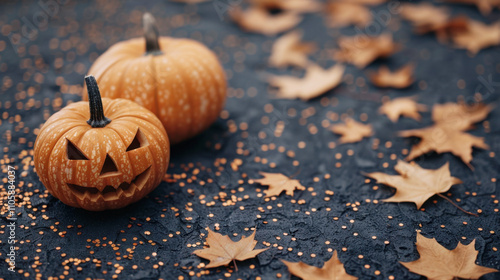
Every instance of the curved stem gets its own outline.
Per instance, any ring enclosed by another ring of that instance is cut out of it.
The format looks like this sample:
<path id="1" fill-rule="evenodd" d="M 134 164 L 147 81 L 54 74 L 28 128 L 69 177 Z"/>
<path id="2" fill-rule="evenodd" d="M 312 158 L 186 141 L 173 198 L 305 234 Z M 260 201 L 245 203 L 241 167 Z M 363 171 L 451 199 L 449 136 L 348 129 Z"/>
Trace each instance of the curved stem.
<path id="1" fill-rule="evenodd" d="M 238 271 L 238 269 L 235 259 L 233 259 L 233 263 L 235 267 L 235 270 Z"/>
<path id="2" fill-rule="evenodd" d="M 295 177 L 296 176 L 300 173 L 301 169 L 299 168 L 295 173 L 289 176 L 290 179 Z"/>
<path id="3" fill-rule="evenodd" d="M 477 217 L 478 217 L 478 215 L 474 213 L 470 212 L 467 211 L 462 208 L 453 202 L 452 200 L 445 196 L 439 193 L 437 195 L 446 200 L 463 212 L 470 215 Z"/>
<path id="4" fill-rule="evenodd" d="M 158 40 L 159 34 L 158 27 L 157 29 L 155 18 L 149 13 L 145 13 L 143 16 L 143 27 L 146 44 L 146 54 L 157 53 L 161 53 L 161 51 Z"/>
<path id="5" fill-rule="evenodd" d="M 89 100 L 90 119 L 86 122 L 94 128 L 104 127 L 112 121 L 104 116 L 102 101 L 100 93 L 95 77 L 91 75 L 85 77 L 85 80 L 87 88 Z"/>

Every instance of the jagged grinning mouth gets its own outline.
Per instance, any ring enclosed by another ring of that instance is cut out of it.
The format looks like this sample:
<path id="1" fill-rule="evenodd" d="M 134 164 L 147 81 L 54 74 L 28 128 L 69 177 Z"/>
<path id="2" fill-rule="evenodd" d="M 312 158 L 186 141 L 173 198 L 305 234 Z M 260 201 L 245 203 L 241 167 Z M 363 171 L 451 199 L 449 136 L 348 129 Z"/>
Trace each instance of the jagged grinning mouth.
<path id="1" fill-rule="evenodd" d="M 117 199 L 123 194 L 127 197 L 131 197 L 136 190 L 140 191 L 144 187 L 149 177 L 151 165 L 149 167 L 134 178 L 130 183 L 126 182 L 121 183 L 116 189 L 112 186 L 108 185 L 100 192 L 98 188 L 92 187 L 86 187 L 70 183 L 66 183 L 67 185 L 72 191 L 74 195 L 83 200 L 85 197 L 89 197 L 90 199 L 95 201 L 97 199 L 101 196 L 108 201 Z M 131 187 L 134 185 L 136 187 Z"/>

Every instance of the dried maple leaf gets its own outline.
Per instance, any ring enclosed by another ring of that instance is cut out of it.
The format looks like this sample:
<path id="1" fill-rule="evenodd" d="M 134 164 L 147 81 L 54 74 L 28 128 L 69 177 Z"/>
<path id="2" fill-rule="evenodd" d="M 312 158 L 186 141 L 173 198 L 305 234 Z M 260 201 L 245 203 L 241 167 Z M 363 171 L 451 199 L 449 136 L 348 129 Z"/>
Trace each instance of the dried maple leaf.
<path id="1" fill-rule="evenodd" d="M 493 46 L 500 45 L 500 21 L 489 25 L 483 23 L 478 21 L 470 20 L 470 18 L 467 22 L 467 28 L 459 32 L 454 32 L 451 34 L 451 38 L 455 45 L 459 48 L 464 48 L 473 54 L 475 54 L 481 50 Z"/>
<path id="2" fill-rule="evenodd" d="M 279 9 L 287 11 L 292 11 L 296 12 L 301 13 L 315 12 L 321 9 L 322 4 L 316 0 L 285 0 L 287 1 L 279 0 L 250 0 L 250 3 L 254 4 L 254 5 L 262 7 L 266 9 Z"/>
<path id="3" fill-rule="evenodd" d="M 210 260 L 209 264 L 204 267 L 208 268 L 212 268 L 226 265 L 233 261 L 237 270 L 235 260 L 242 261 L 248 259 L 253 258 L 260 253 L 268 249 L 269 248 L 253 250 L 257 243 L 258 242 L 254 240 L 256 231 L 255 231 L 248 237 L 243 236 L 240 241 L 234 242 L 229 237 L 212 231 L 208 228 L 208 235 L 206 239 L 206 242 L 209 248 L 195 250 L 193 253 L 202 258 Z"/>
<path id="4" fill-rule="evenodd" d="M 493 105 L 488 105 L 481 103 L 476 103 L 472 105 L 461 104 L 457 103 L 446 103 L 444 104 L 437 104 L 433 106 L 432 113 L 432 118 L 434 122 L 438 125 L 446 127 L 453 128 L 457 130 L 467 130 L 471 128 L 474 124 L 483 120 L 486 118 L 493 108 Z"/>
<path id="5" fill-rule="evenodd" d="M 414 71 L 414 64 L 409 64 L 393 72 L 392 73 L 387 66 L 383 66 L 379 68 L 378 72 L 369 74 L 369 78 L 373 84 L 379 87 L 389 87 L 401 89 L 410 86 L 414 81 L 413 75 Z"/>
<path id="6" fill-rule="evenodd" d="M 299 78 L 291 76 L 271 76 L 268 80 L 271 86 L 279 88 L 277 95 L 279 98 L 292 99 L 299 98 L 303 100 L 308 100 L 317 97 L 326 92 L 336 87 L 341 83 L 345 67 L 345 66 L 338 64 L 326 70 L 315 64 L 310 63 L 307 67 L 305 76 L 303 78 Z"/>
<path id="7" fill-rule="evenodd" d="M 347 274 L 343 265 L 340 261 L 337 256 L 337 251 L 335 250 L 330 260 L 326 261 L 322 267 L 320 268 L 308 265 L 303 262 L 294 263 L 283 260 L 280 260 L 287 266 L 290 273 L 304 280 L 354 280 L 359 279 L 351 275 Z"/>
<path id="8" fill-rule="evenodd" d="M 420 29 L 420 33 L 434 32 L 437 38 L 441 43 L 445 43 L 455 34 L 468 31 L 469 19 L 463 15 L 452 18 L 443 24 L 426 28 L 428 29 L 422 28 Z"/>
<path id="9" fill-rule="evenodd" d="M 451 176 L 448 162 L 437 170 L 424 169 L 414 163 L 408 163 L 398 159 L 398 162 L 394 168 L 400 175 L 389 175 L 384 173 L 378 172 L 363 174 L 366 176 L 375 179 L 377 183 L 381 183 L 393 187 L 397 190 L 394 196 L 384 200 L 386 202 L 411 202 L 415 203 L 418 209 L 432 196 L 448 191 L 452 185 L 463 183 L 460 179 Z"/>
<path id="10" fill-rule="evenodd" d="M 450 15 L 447 8 L 437 7 L 429 3 L 413 4 L 406 3 L 408 4 L 403 4 L 401 12 L 402 17 L 406 19 L 412 23 L 417 33 L 422 34 L 431 32 L 435 32 L 437 37 L 440 42 L 446 42 L 450 36 L 450 33 L 461 32 L 467 29 L 468 20 L 465 16 L 460 16 L 450 19 Z"/>
<path id="11" fill-rule="evenodd" d="M 420 129 L 401 131 L 397 134 L 402 137 L 417 137 L 422 138 L 420 142 L 412 147 L 410 154 L 407 156 L 406 160 L 410 160 L 432 151 L 439 153 L 449 152 L 458 157 L 470 168 L 474 169 L 470 163 L 472 160 L 472 148 L 475 147 L 485 149 L 489 149 L 488 145 L 484 143 L 484 138 L 471 135 L 458 130 L 452 127 L 448 127 L 437 125 Z"/>
<path id="12" fill-rule="evenodd" d="M 328 4 L 326 11 L 328 16 L 327 26 L 332 27 L 342 27 L 352 25 L 357 25 L 358 27 L 362 27 L 368 25 L 372 20 L 372 16 L 369 9 L 362 5 L 348 2 L 332 2 Z"/>
<path id="13" fill-rule="evenodd" d="M 399 46 L 393 42 L 392 35 L 390 34 L 383 34 L 377 37 L 372 37 L 365 35 L 359 35 L 351 37 L 342 37 L 338 40 L 339 50 L 333 50 L 333 58 L 339 61 L 351 63 L 359 68 L 363 68 L 378 58 L 382 58 L 387 57 L 399 50 Z"/>
<path id="14" fill-rule="evenodd" d="M 402 5 L 401 16 L 412 23 L 414 27 L 419 28 L 432 28 L 443 24 L 447 22 L 449 18 L 449 13 L 447 8 L 437 7 L 429 3 L 424 2 L 420 4 L 414 4 L 406 3 Z"/>
<path id="15" fill-rule="evenodd" d="M 272 173 L 260 172 L 259 174 L 265 177 L 261 179 L 254 179 L 253 181 L 260 184 L 269 186 L 269 190 L 263 190 L 266 195 L 265 197 L 278 196 L 285 190 L 287 196 L 288 195 L 293 196 L 295 189 L 305 190 L 305 187 L 301 185 L 301 184 L 298 180 L 292 179 L 280 173 Z"/>
<path id="16" fill-rule="evenodd" d="M 400 116 L 404 116 L 420 121 L 422 116 L 418 113 L 427 110 L 427 108 L 425 105 L 419 104 L 415 101 L 415 98 L 409 97 L 405 97 L 403 98 L 396 98 L 392 100 L 384 102 L 382 106 L 379 108 L 379 112 L 386 115 L 393 122 L 397 122 Z"/>
<path id="17" fill-rule="evenodd" d="M 414 273 L 425 276 L 430 280 L 434 279 L 439 280 L 468 279 L 479 279 L 481 276 L 490 273 L 497 272 L 499 270 L 482 266 L 476 264 L 476 260 L 478 252 L 475 248 L 475 238 L 469 245 L 464 245 L 459 242 L 455 249 L 449 250 L 441 245 L 433 238 L 427 238 L 417 232 L 416 248 L 420 256 L 418 260 L 410 262 L 399 262 L 404 266 Z"/>
<path id="18" fill-rule="evenodd" d="M 273 45 L 271 55 L 269 61 L 272 66 L 277 67 L 285 67 L 289 65 L 292 65 L 301 67 L 305 67 L 308 63 L 308 59 L 307 55 L 314 51 L 316 48 L 314 43 L 305 43 L 301 42 L 302 34 L 299 30 L 295 30 L 284 35 L 277 39 Z"/>
<path id="19" fill-rule="evenodd" d="M 349 118 L 345 120 L 345 124 L 338 124 L 332 126 L 332 131 L 337 134 L 341 134 L 342 135 L 338 142 L 342 143 L 353 143 L 361 141 L 365 137 L 369 137 L 373 135 L 373 130 L 371 125 L 366 125 Z"/>
<path id="20" fill-rule="evenodd" d="M 476 5 L 480 12 L 484 15 L 489 15 L 495 6 L 500 9 L 500 0 L 448 0 L 448 2 L 452 2 L 456 3 L 467 4 Z"/>
<path id="21" fill-rule="evenodd" d="M 255 6 L 253 6 L 244 11 L 240 7 L 236 7 L 229 10 L 230 17 L 244 29 L 248 31 L 264 34 L 270 36 L 286 31 L 296 26 L 303 18 L 294 12 L 285 12 L 275 15 L 273 15 L 263 8 Z"/>

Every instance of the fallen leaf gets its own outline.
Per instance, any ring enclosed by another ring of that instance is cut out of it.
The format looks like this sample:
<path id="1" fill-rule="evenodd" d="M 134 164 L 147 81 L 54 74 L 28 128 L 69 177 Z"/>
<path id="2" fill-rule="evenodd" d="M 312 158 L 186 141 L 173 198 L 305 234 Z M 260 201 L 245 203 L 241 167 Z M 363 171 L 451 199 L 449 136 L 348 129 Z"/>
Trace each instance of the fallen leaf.
<path id="1" fill-rule="evenodd" d="M 452 185 L 463 183 L 460 179 L 451 176 L 448 163 L 435 170 L 421 168 L 420 166 L 414 163 L 408 163 L 398 159 L 398 162 L 394 168 L 400 175 L 389 175 L 384 173 L 378 172 L 363 174 L 366 176 L 375 179 L 377 183 L 381 183 L 397 189 L 395 195 L 382 201 L 389 202 L 411 202 L 415 203 L 418 209 L 432 196 L 448 191 Z"/>
<path id="2" fill-rule="evenodd" d="M 372 20 L 372 16 L 370 10 L 364 6 L 360 4 L 356 4 L 349 2 L 330 2 L 327 6 L 326 10 L 328 17 L 327 25 L 330 27 L 343 27 L 351 25 L 355 25 L 359 27 L 367 26 Z"/>
<path id="3" fill-rule="evenodd" d="M 303 13 L 314 12 L 318 11 L 322 8 L 322 4 L 316 0 L 285 0 L 287 1 L 279 0 L 250 0 L 250 3 L 267 9 L 278 9 L 287 11 L 291 11 L 299 13 Z"/>
<path id="4" fill-rule="evenodd" d="M 450 18 L 450 15 L 448 9 L 441 7 L 437 7 L 431 4 L 425 2 L 420 4 L 408 4 L 410 3 L 403 4 L 401 12 L 402 17 L 411 22 L 414 27 L 416 32 L 420 34 L 426 34 L 424 33 L 434 32 L 440 42 L 445 43 L 449 38 L 451 33 L 461 32 L 467 29 L 468 19 L 464 16 L 458 16 L 454 18 Z"/>
<path id="5" fill-rule="evenodd" d="M 451 38 L 455 45 L 459 48 L 464 48 L 473 54 L 475 54 L 481 50 L 493 46 L 500 45 L 500 21 L 489 25 L 483 23 L 478 21 L 470 20 L 470 18 L 467 22 L 467 28 L 459 32 L 454 32 L 451 34 Z"/>
<path id="6" fill-rule="evenodd" d="M 399 262 L 404 266 L 414 273 L 425 276 L 429 279 L 449 280 L 458 279 L 478 279 L 482 276 L 489 273 L 497 272 L 499 270 L 478 265 L 476 263 L 478 252 L 475 248 L 475 239 L 466 246 L 459 242 L 455 249 L 449 250 L 441 245 L 433 238 L 427 238 L 417 232 L 416 248 L 420 256 L 418 260 L 410 262 Z"/>
<path id="7" fill-rule="evenodd" d="M 419 104 L 415 101 L 415 98 L 409 97 L 404 97 L 402 98 L 396 98 L 392 100 L 384 102 L 382 106 L 379 108 L 379 112 L 386 115 L 393 122 L 397 122 L 400 116 L 404 116 L 420 121 L 422 116 L 418 113 L 427 110 L 427 108 L 425 105 Z"/>
<path id="8" fill-rule="evenodd" d="M 391 73 L 390 69 L 386 65 L 379 68 L 378 72 L 369 74 L 369 78 L 373 84 L 379 87 L 389 87 L 401 89 L 410 86 L 414 81 L 413 75 L 414 71 L 414 67 L 413 64 L 409 64 Z"/>
<path id="9" fill-rule="evenodd" d="M 260 172 L 259 174 L 265 177 L 261 179 L 254 179 L 253 181 L 260 184 L 269 186 L 269 190 L 263 190 L 266 195 L 265 197 L 278 196 L 285 190 L 287 196 L 288 195 L 293 196 L 295 189 L 301 190 L 305 190 L 305 187 L 301 185 L 301 184 L 298 180 L 292 179 L 280 173 L 272 173 Z"/>
<path id="10" fill-rule="evenodd" d="M 330 260 L 326 261 L 322 267 L 320 268 L 308 265 L 303 262 L 294 263 L 283 260 L 280 260 L 287 266 L 290 273 L 304 280 L 354 280 L 359 279 L 351 275 L 347 274 L 343 265 L 340 261 L 337 256 L 337 251 L 335 250 Z"/>
<path id="11" fill-rule="evenodd" d="M 373 130 L 371 125 L 366 125 L 349 118 L 346 119 L 344 124 L 339 124 L 331 126 L 334 133 L 342 135 L 338 142 L 342 143 L 353 143 L 361 141 L 365 137 L 369 137 L 373 135 Z"/>
<path id="12" fill-rule="evenodd" d="M 208 235 L 206 239 L 206 243 L 210 247 L 196 250 L 193 253 L 202 258 L 210 260 L 210 263 L 204 267 L 207 268 L 212 268 L 226 265 L 235 260 L 242 261 L 248 259 L 253 258 L 260 253 L 268 249 L 269 248 L 253 250 L 257 243 L 254 239 L 255 238 L 256 230 L 248 237 L 243 236 L 240 241 L 234 242 L 229 237 L 212 231 L 208 228 Z M 237 270 L 236 264 L 234 262 L 236 268 Z"/>
<path id="13" fill-rule="evenodd" d="M 403 18 L 411 22 L 414 27 L 418 29 L 424 28 L 425 29 L 432 29 L 436 26 L 444 25 L 448 20 L 450 16 L 448 9 L 442 7 L 438 7 L 426 2 L 418 4 L 414 4 L 406 3 L 402 4 L 401 15 Z"/>
<path id="14" fill-rule="evenodd" d="M 235 7 L 229 10 L 230 17 L 246 31 L 261 33 L 270 36 L 289 30 L 299 24 L 302 19 L 303 18 L 294 12 L 285 12 L 275 15 L 273 15 L 265 9 L 260 7 L 253 6 L 244 11 L 239 7 Z"/>
<path id="15" fill-rule="evenodd" d="M 472 151 L 473 147 L 485 149 L 489 149 L 489 146 L 484 142 L 484 138 L 471 135 L 458 130 L 452 127 L 448 127 L 435 125 L 430 127 L 419 129 L 401 131 L 397 134 L 402 137 L 417 137 L 422 138 L 420 142 L 412 147 L 410 153 L 405 160 L 411 160 L 432 151 L 439 153 L 449 152 L 458 157 L 470 168 L 474 169 L 470 163 L 472 160 Z"/>
<path id="16" fill-rule="evenodd" d="M 342 37 L 338 40 L 339 50 L 333 50 L 333 57 L 338 61 L 351 63 L 359 68 L 363 68 L 365 67 L 378 58 L 384 58 L 389 56 L 399 50 L 399 46 L 393 42 L 392 35 L 387 33 L 376 37 L 372 37 L 365 35 L 359 35 L 351 37 Z"/>
<path id="17" fill-rule="evenodd" d="M 315 44 L 313 43 L 305 43 L 301 42 L 302 32 L 295 30 L 284 35 L 277 39 L 273 45 L 271 55 L 269 61 L 271 66 L 278 67 L 285 67 L 291 65 L 301 67 L 305 67 L 308 62 L 308 55 L 316 49 Z"/>
<path id="18" fill-rule="evenodd" d="M 292 99 L 299 98 L 303 100 L 308 100 L 317 97 L 326 92 L 336 87 L 341 83 L 345 67 L 345 66 L 338 64 L 326 70 L 315 64 L 310 63 L 307 67 L 305 76 L 303 78 L 299 78 L 291 76 L 271 76 L 268 80 L 271 86 L 279 88 L 277 95 L 279 98 Z"/>
<path id="19" fill-rule="evenodd" d="M 495 6 L 500 9 L 500 0 L 448 0 L 448 2 L 452 2 L 456 3 L 465 4 L 476 5 L 480 12 L 484 15 L 489 15 Z"/>
<path id="20" fill-rule="evenodd" d="M 464 32 L 468 30 L 469 20 L 466 16 L 461 15 L 456 17 L 452 18 L 443 24 L 426 30 L 422 29 L 420 33 L 434 32 L 439 42 L 444 43 L 448 42 L 451 37 L 455 34 Z"/>
<path id="21" fill-rule="evenodd" d="M 471 129 L 474 124 L 481 121 L 485 119 L 492 110 L 494 106 L 481 103 L 474 103 L 473 105 L 469 105 L 456 103 L 447 103 L 443 104 L 437 104 L 433 106 L 432 113 L 432 118 L 434 122 L 438 125 L 455 129 L 460 131 Z"/>

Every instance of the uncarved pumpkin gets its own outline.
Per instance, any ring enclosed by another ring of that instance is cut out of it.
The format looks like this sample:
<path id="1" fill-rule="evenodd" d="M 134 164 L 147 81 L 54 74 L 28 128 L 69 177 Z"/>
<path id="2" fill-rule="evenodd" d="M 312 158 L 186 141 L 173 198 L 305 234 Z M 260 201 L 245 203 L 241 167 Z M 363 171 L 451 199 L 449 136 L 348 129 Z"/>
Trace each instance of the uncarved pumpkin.
<path id="1" fill-rule="evenodd" d="M 162 180 L 169 164 L 170 146 L 166 132 L 158 118 L 150 111 L 129 100 L 101 98 L 95 78 L 91 75 L 85 78 L 90 102 L 83 101 L 71 104 L 51 116 L 40 130 L 34 145 L 34 160 L 36 171 L 41 181 L 52 195 L 68 205 L 94 211 L 120 208 L 139 200 L 153 190 Z"/>
<path id="2" fill-rule="evenodd" d="M 171 143 L 176 143 L 200 133 L 212 124 L 217 118 L 224 105 L 226 97 L 226 81 L 223 69 L 214 53 L 202 44 L 194 40 L 165 37 L 158 37 L 158 33 L 154 19 L 150 14 L 145 14 L 143 19 L 144 23 L 145 38 L 137 38 L 115 44 L 97 59 L 89 71 L 96 77 L 104 97 L 115 98 L 125 98 L 136 102 L 153 112 L 161 121 L 167 131 Z"/>

